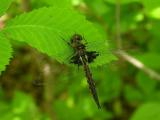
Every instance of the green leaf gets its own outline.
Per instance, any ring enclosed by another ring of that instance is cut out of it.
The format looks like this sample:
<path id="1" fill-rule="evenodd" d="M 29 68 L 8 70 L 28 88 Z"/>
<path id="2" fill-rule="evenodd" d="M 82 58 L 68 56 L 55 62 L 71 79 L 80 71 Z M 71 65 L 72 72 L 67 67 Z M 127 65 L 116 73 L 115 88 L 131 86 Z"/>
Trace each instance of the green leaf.
<path id="1" fill-rule="evenodd" d="M 1 34 L 3 33 L 0 33 L 0 75 L 1 73 L 1 72 L 5 70 L 5 66 L 9 64 L 9 61 L 12 56 L 12 50 L 11 45 L 7 39 Z"/>
<path id="2" fill-rule="evenodd" d="M 103 64 L 104 64 L 116 58 L 109 52 L 108 44 L 106 40 L 105 40 L 94 26 L 81 15 L 72 9 L 67 8 L 63 7 L 63 8 L 56 6 L 58 7 L 55 7 L 43 8 L 32 11 L 33 12 L 23 14 L 15 18 L 7 23 L 5 29 L 4 27 L 3 31 L 8 37 L 19 41 L 23 41 L 27 43 L 33 47 L 37 48 L 38 50 L 51 56 L 58 60 L 60 62 L 68 63 L 70 58 L 72 54 L 73 56 L 73 49 L 66 43 L 71 41 L 70 40 L 71 36 L 76 33 L 83 35 L 87 44 L 87 49 L 90 50 L 96 51 L 100 54 L 95 61 L 93 65 L 95 66 Z"/>
<path id="3" fill-rule="evenodd" d="M 4 14 L 5 10 L 6 11 L 13 0 L 1 0 L 0 3 L 0 16 Z"/>
<path id="4" fill-rule="evenodd" d="M 139 110 L 136 110 L 131 119 L 132 120 L 160 120 L 160 113 L 159 115 L 160 111 L 160 103 L 148 103 L 144 104 L 137 109 Z"/>

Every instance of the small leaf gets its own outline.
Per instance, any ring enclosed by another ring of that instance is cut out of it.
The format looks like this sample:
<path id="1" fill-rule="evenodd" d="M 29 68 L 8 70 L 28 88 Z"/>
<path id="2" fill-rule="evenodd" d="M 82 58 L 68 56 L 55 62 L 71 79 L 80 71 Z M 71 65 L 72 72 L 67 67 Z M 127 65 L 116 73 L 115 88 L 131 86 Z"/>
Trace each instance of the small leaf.
<path id="1" fill-rule="evenodd" d="M 90 50 L 96 51 L 100 54 L 95 61 L 93 65 L 95 66 L 107 63 L 116 58 L 109 52 L 108 44 L 107 41 L 103 38 L 95 27 L 81 15 L 72 9 L 67 8 L 63 7 L 63 8 L 57 6 L 55 7 L 43 8 L 35 10 L 29 13 L 21 14 L 23 15 L 18 16 L 12 20 L 10 20 L 6 26 L 3 30 L 3 31 L 8 37 L 19 41 L 23 41 L 27 43 L 33 47 L 37 48 L 38 50 L 51 56 L 58 60 L 60 62 L 68 63 L 69 61 L 69 57 L 74 54 L 73 53 L 73 49 L 66 43 L 71 41 L 70 40 L 71 36 L 76 33 L 81 34 L 85 39 L 88 44 L 87 45 L 87 49 Z"/>
<path id="2" fill-rule="evenodd" d="M 12 56 L 12 50 L 11 45 L 7 39 L 0 33 L 0 75 L 1 73 L 1 72 L 5 70 L 5 66 L 9 64 L 9 61 Z"/>
<path id="3" fill-rule="evenodd" d="M 0 16 L 4 14 L 5 10 L 6 11 L 13 0 L 0 0 Z"/>

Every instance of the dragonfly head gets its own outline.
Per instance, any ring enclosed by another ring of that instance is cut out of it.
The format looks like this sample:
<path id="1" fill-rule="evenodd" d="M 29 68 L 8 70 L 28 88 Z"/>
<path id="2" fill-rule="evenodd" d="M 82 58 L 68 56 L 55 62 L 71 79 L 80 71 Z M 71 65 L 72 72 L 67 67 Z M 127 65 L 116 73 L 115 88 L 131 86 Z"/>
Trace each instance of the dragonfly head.
<path id="1" fill-rule="evenodd" d="M 79 34 L 74 34 L 71 39 L 71 43 L 79 42 L 84 38 Z"/>

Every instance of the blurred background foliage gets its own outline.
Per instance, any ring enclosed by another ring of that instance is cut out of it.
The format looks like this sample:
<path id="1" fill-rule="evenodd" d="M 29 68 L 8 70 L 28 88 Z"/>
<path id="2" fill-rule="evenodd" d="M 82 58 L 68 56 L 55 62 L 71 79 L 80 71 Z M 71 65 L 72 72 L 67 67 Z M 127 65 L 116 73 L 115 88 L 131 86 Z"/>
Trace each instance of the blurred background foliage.
<path id="1" fill-rule="evenodd" d="M 81 68 L 77 70 L 77 67 L 72 67 L 60 64 L 52 59 L 30 47 L 25 44 L 13 41 L 14 52 L 14 56 L 12 59 L 10 64 L 0 78 L 0 112 L 1 120 L 80 120 L 160 120 L 160 84 L 156 78 L 152 77 L 135 67 L 131 64 L 120 58 L 118 60 L 106 65 L 96 68 L 92 68 L 93 75 L 95 80 L 102 106 L 102 110 L 98 110 L 89 92 L 85 77 Z M 122 49 L 139 60 L 151 69 L 160 72 L 160 36 L 159 32 L 160 24 L 160 0 L 150 1 L 152 0 L 75 0 L 61 1 L 57 0 L 57 4 L 67 5 L 72 7 L 86 16 L 87 19 L 93 22 L 109 42 L 112 53 L 113 52 L 118 49 L 117 44 L 117 37 L 116 10 L 119 10 L 120 20 L 120 27 L 119 31 L 122 39 Z M 45 6 L 52 6 L 52 0 L 14 0 L 7 13 L 11 18 L 26 11 L 28 11 Z M 61 2 L 66 2 L 65 4 Z"/>

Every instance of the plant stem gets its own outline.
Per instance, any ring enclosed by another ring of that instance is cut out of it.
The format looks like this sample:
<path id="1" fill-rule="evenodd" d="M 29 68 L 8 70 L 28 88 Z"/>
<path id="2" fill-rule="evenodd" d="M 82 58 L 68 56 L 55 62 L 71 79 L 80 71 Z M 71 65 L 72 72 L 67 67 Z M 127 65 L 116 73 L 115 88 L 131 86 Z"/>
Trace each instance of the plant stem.
<path id="1" fill-rule="evenodd" d="M 160 81 L 160 74 L 155 71 L 152 69 L 146 66 L 140 61 L 135 58 L 124 51 L 122 50 L 118 50 L 116 53 L 116 55 L 120 57 L 121 58 L 122 58 L 133 65 L 134 66 L 141 70 L 153 79 L 158 80 Z"/>
<path id="2" fill-rule="evenodd" d="M 121 29 L 120 20 L 121 16 L 120 18 L 121 14 L 121 9 L 120 0 L 117 0 L 116 5 L 116 14 L 115 12 L 116 18 L 116 39 L 117 47 L 118 49 L 122 49 L 122 44 L 121 33 Z"/>

